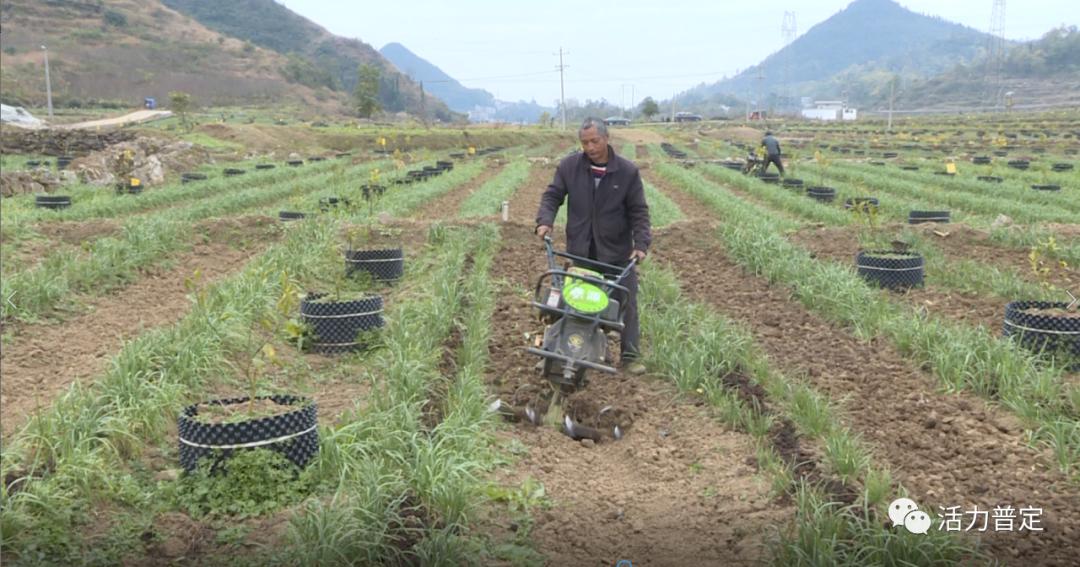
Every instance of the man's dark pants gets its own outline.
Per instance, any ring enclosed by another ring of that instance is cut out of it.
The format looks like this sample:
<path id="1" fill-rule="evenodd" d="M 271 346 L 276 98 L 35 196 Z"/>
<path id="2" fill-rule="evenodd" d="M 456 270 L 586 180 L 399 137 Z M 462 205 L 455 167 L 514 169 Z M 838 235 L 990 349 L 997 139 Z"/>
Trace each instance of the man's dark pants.
<path id="1" fill-rule="evenodd" d="M 639 357 L 640 351 L 640 334 L 637 302 L 638 288 L 638 277 L 636 266 L 627 276 L 621 284 L 628 289 L 629 297 L 620 297 L 624 294 L 620 291 L 615 292 L 615 299 L 619 300 L 621 305 L 625 305 L 624 318 L 624 329 L 620 335 L 621 360 L 625 361 Z M 581 267 L 599 271 L 609 276 L 618 276 L 610 268 L 606 269 L 600 266 L 586 264 L 585 262 L 577 262 Z M 625 266 L 629 261 L 613 262 L 614 265 Z"/>
<path id="2" fill-rule="evenodd" d="M 780 174 L 783 175 L 784 173 L 784 169 L 779 155 L 768 155 L 765 160 L 765 164 L 762 170 L 763 173 L 767 171 L 770 164 L 775 164 L 778 169 Z"/>

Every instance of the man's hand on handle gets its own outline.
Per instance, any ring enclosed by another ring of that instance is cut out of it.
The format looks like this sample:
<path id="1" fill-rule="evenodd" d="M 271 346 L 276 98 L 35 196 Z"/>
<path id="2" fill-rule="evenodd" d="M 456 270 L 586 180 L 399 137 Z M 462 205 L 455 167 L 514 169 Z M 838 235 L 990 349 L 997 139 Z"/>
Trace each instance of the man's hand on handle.
<path id="1" fill-rule="evenodd" d="M 542 239 L 548 236 L 552 232 L 552 227 L 547 225 L 538 225 L 535 230 L 536 235 Z M 646 258 L 647 254 L 645 251 L 634 249 L 628 259 L 632 261 L 636 259 L 639 264 Z"/>

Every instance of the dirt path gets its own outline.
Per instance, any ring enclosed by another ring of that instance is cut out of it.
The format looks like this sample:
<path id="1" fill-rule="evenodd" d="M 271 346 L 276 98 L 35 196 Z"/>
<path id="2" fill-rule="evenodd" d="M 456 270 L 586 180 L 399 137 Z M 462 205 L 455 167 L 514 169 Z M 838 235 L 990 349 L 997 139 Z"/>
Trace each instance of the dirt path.
<path id="1" fill-rule="evenodd" d="M 616 144 L 629 143 L 642 144 L 659 143 L 663 141 L 662 135 L 658 132 L 652 130 L 639 128 L 624 128 L 620 127 L 611 129 L 612 139 Z"/>
<path id="2" fill-rule="evenodd" d="M 173 323 L 189 312 L 190 304 L 183 281 L 198 269 L 208 283 L 241 269 L 247 259 L 262 249 L 276 232 L 276 221 L 263 216 L 213 221 L 208 227 L 209 242 L 197 244 L 192 251 L 176 259 L 175 268 L 149 273 L 113 294 L 91 300 L 88 312 L 61 323 L 8 326 L 13 336 L 12 341 L 4 345 L 0 362 L 3 378 L 0 388 L 0 409 L 3 435 L 7 436 L 24 424 L 26 417 L 39 407 L 46 408 L 74 382 L 95 379 L 103 373 L 110 358 L 126 342 L 148 330 Z"/>
<path id="3" fill-rule="evenodd" d="M 1000 559 L 1029 561 L 1039 565 L 1071 565 L 1080 548 L 1077 523 L 1080 518 L 1080 491 L 1055 470 L 1050 469 L 1051 455 L 1027 447 L 1023 430 L 1011 415 L 1000 409 L 990 408 L 971 394 L 945 395 L 939 392 L 936 379 L 913 366 L 883 340 L 861 343 L 850 334 L 814 315 L 790 298 L 790 290 L 774 287 L 728 260 L 700 202 L 658 183 L 696 222 L 677 225 L 655 237 L 653 257 L 677 272 L 690 296 L 747 325 L 776 367 L 791 376 L 805 376 L 816 389 L 829 396 L 843 412 L 844 420 L 874 448 L 874 458 L 894 470 L 894 478 L 910 490 L 920 504 L 936 510 L 939 505 L 990 510 L 999 505 L 1042 507 L 1044 533 L 988 533 L 983 540 L 990 552 Z"/>
<path id="4" fill-rule="evenodd" d="M 535 223 L 535 219 L 542 195 L 553 178 L 557 163 L 553 160 L 550 165 L 534 164 L 531 169 L 529 177 L 525 183 L 514 192 L 509 201 L 510 222 L 528 225 L 532 227 Z"/>
<path id="5" fill-rule="evenodd" d="M 165 110 L 140 110 L 122 116 L 53 126 L 54 128 L 63 129 L 92 129 L 105 127 L 120 126 L 131 124 L 148 122 L 171 117 L 173 112 Z"/>
<path id="6" fill-rule="evenodd" d="M 462 202 L 468 198 L 472 193 L 496 175 L 503 170 L 504 165 L 496 160 L 485 160 L 485 167 L 479 175 L 431 201 L 409 217 L 420 220 L 447 220 L 455 218 Z"/>
<path id="7" fill-rule="evenodd" d="M 531 535 L 535 548 L 548 557 L 550 565 L 611 565 L 623 558 L 642 565 L 740 564 L 761 560 L 771 526 L 782 526 L 793 514 L 792 507 L 774 502 L 754 466 L 754 447 L 748 436 L 727 430 L 708 416 L 708 410 L 678 396 L 671 387 L 651 379 L 620 375 L 594 375 L 586 391 L 571 398 L 566 408 L 577 420 L 589 420 L 605 405 L 612 404 L 628 432 L 624 440 L 595 444 L 575 442 L 551 428 L 520 424 L 511 433 L 529 449 L 527 455 L 516 466 L 500 474 L 499 481 L 517 485 L 529 476 L 541 482 L 555 506 L 539 513 Z M 492 277 L 502 288 L 493 321 L 489 386 L 503 400 L 519 404 L 534 398 L 547 387 L 534 367 L 537 358 L 525 352 L 525 333 L 540 330 L 524 292 L 541 272 L 545 262 L 530 222 L 503 225 L 503 248 L 496 257 Z"/>

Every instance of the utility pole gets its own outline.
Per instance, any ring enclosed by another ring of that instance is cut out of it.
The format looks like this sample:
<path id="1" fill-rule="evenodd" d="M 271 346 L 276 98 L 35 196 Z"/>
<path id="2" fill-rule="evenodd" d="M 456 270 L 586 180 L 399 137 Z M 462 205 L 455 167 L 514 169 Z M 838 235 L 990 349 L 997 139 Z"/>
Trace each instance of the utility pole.
<path id="1" fill-rule="evenodd" d="M 671 108 L 671 122 L 674 123 L 675 121 L 675 105 L 676 93 L 673 92 Z"/>
<path id="2" fill-rule="evenodd" d="M 47 47 L 44 45 L 40 46 L 44 53 L 45 72 L 47 95 L 47 103 L 48 115 L 51 119 L 53 116 L 53 107 L 51 91 L 51 84 L 49 67 Z"/>
<path id="3" fill-rule="evenodd" d="M 564 81 L 564 69 L 568 67 L 568 66 L 564 64 L 563 59 L 564 53 L 561 47 L 559 49 L 559 65 L 557 68 L 560 73 L 560 98 L 562 129 L 565 130 L 567 126 Z"/>
<path id="4" fill-rule="evenodd" d="M 630 110 L 631 114 L 631 118 L 633 118 L 634 114 L 635 102 L 635 85 L 631 85 L 631 105 Z"/>
<path id="5" fill-rule="evenodd" d="M 761 114 L 765 102 L 764 91 L 764 79 L 763 68 L 759 66 L 757 78 L 756 76 L 758 86 L 757 88 L 758 92 L 757 109 L 760 119 L 764 118 Z"/>
<path id="6" fill-rule="evenodd" d="M 427 125 L 426 102 L 426 96 L 424 88 L 423 81 L 419 81 L 420 94 L 421 114 L 422 121 L 425 126 Z"/>
<path id="7" fill-rule="evenodd" d="M 893 117 L 894 101 L 895 89 L 896 77 L 894 76 L 890 83 L 890 90 L 889 105 L 888 118 L 887 131 L 891 131 L 892 121 Z"/>
<path id="8" fill-rule="evenodd" d="M 795 39 L 797 35 L 797 27 L 795 13 L 790 11 L 785 11 L 782 26 L 782 41 L 785 48 L 791 44 Z M 793 99 L 793 95 L 790 76 L 791 61 L 794 55 L 789 49 L 784 58 L 783 69 L 783 79 L 785 96 Z"/>

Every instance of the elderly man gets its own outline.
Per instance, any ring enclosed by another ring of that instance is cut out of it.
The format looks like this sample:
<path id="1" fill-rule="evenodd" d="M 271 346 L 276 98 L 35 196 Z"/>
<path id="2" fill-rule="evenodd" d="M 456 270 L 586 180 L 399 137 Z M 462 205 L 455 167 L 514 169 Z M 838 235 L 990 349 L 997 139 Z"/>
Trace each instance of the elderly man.
<path id="1" fill-rule="evenodd" d="M 558 210 L 568 195 L 567 249 L 569 253 L 605 263 L 624 266 L 632 259 L 644 260 L 651 241 L 650 219 L 642 182 L 637 166 L 627 159 L 616 155 L 610 144 L 606 123 L 596 118 L 586 118 L 578 132 L 583 151 L 564 158 L 558 166 L 553 180 L 542 197 L 536 220 L 536 233 L 542 238 L 550 233 Z M 624 282 L 629 290 L 629 297 L 623 299 L 626 303 L 625 328 L 621 335 L 621 365 L 630 374 L 641 374 L 646 370 L 637 359 L 639 355 L 639 323 L 637 307 L 638 277 L 633 271 Z"/>

